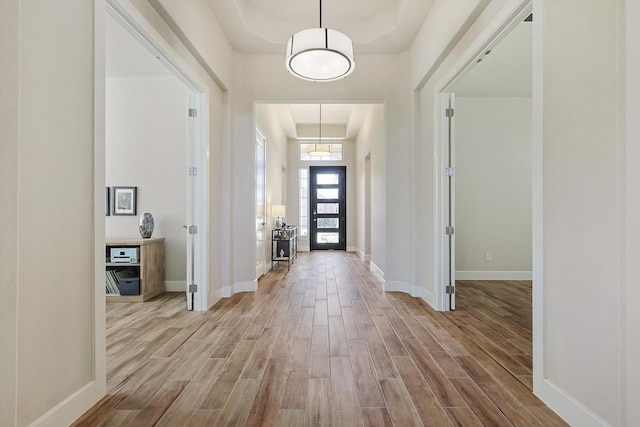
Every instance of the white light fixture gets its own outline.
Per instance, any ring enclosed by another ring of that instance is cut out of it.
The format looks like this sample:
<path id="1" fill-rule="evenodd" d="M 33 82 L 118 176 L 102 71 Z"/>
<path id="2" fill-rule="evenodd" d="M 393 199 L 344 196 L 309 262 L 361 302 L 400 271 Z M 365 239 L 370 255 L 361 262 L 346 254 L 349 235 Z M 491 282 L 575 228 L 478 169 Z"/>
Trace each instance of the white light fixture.
<path id="1" fill-rule="evenodd" d="M 322 158 L 327 157 L 331 157 L 331 144 L 322 144 L 322 104 L 319 104 L 319 138 L 317 144 L 309 144 L 307 147 L 307 154 L 310 156 L 318 157 Z"/>
<path id="2" fill-rule="evenodd" d="M 273 205 L 272 208 L 272 215 L 275 219 L 275 228 L 280 230 L 283 226 L 283 219 L 286 215 L 286 209 L 285 205 Z"/>
<path id="3" fill-rule="evenodd" d="M 322 27 L 322 0 L 319 0 L 320 6 L 320 23 L 319 28 L 314 28 L 301 31 L 292 35 L 287 44 L 286 61 L 287 70 L 295 76 L 308 81 L 327 82 L 343 78 L 351 74 L 355 66 L 353 51 L 353 43 L 349 37 L 338 31 Z"/>
<path id="4" fill-rule="evenodd" d="M 307 155 L 315 157 L 319 157 L 323 158 L 332 156 L 331 145 L 329 144 L 307 144 L 306 151 Z"/>

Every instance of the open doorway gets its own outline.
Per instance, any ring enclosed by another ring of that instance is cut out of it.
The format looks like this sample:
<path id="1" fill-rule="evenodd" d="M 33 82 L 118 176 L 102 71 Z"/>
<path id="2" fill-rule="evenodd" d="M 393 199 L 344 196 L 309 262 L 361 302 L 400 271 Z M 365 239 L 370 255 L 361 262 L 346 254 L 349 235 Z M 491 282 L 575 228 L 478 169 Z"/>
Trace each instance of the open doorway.
<path id="1" fill-rule="evenodd" d="M 456 279 L 530 280 L 532 268 L 532 154 L 532 47 L 531 10 L 530 6 L 520 11 L 511 24 L 497 33 L 496 38 L 481 50 L 476 57 L 453 77 L 440 96 L 442 115 L 440 144 L 441 162 L 447 179 L 442 181 L 440 220 L 444 226 L 441 248 L 442 267 L 444 280 L 441 295 L 447 295 L 442 306 L 446 311 L 455 309 Z"/>
<path id="2" fill-rule="evenodd" d="M 452 141 L 455 159 L 453 180 L 451 185 L 455 220 L 455 254 L 454 258 L 456 283 L 462 280 L 531 280 L 532 260 L 532 97 L 532 25 L 528 19 L 516 26 L 468 73 L 453 85 L 450 92 L 455 93 L 454 134 Z"/>
<path id="3" fill-rule="evenodd" d="M 495 40 L 483 49 L 447 86 L 441 97 L 443 112 L 443 163 L 447 177 L 443 193 L 443 220 L 446 225 L 442 247 L 443 268 L 446 272 L 445 309 L 461 311 L 479 337 L 479 345 L 489 343 L 485 351 L 528 388 L 533 389 L 532 261 L 533 171 L 532 121 L 533 115 L 532 88 L 532 16 L 530 6 L 520 11 L 511 24 L 498 33 Z"/>
<path id="4" fill-rule="evenodd" d="M 268 230 L 275 226 L 272 205 L 285 205 L 284 223 L 298 227 L 298 248 L 301 253 L 311 250 L 311 224 L 314 218 L 311 207 L 310 172 L 312 167 L 321 166 L 345 167 L 346 216 L 336 223 L 345 226 L 342 245 L 346 251 L 355 252 L 364 260 L 376 262 L 372 254 L 377 251 L 380 266 L 384 247 L 384 240 L 380 233 L 370 233 L 375 223 L 379 228 L 384 222 L 384 211 L 372 207 L 381 205 L 384 189 L 381 184 L 384 156 L 380 154 L 384 143 L 383 104 L 353 103 L 270 103 L 256 102 L 255 107 L 256 124 L 264 134 L 267 142 L 267 167 L 266 222 Z M 335 225 L 336 221 L 327 217 L 319 233 L 328 238 L 335 238 L 340 231 L 335 228 L 325 228 Z"/>
<path id="5" fill-rule="evenodd" d="M 141 254 L 149 241 L 142 239 L 139 233 L 139 216 L 147 211 L 154 216 L 154 230 L 151 238 L 159 241 L 158 245 L 163 247 L 164 259 L 160 255 L 154 256 L 153 263 L 159 265 L 154 270 L 155 292 L 164 290 L 185 293 L 186 299 L 185 309 L 207 310 L 206 256 L 207 237 L 207 169 L 203 157 L 206 132 L 205 112 L 203 108 L 205 96 L 199 86 L 142 27 L 139 23 L 115 2 L 108 2 L 106 18 L 106 159 L 105 175 L 107 187 L 128 186 L 136 188 L 136 205 L 129 216 L 106 216 L 106 241 L 123 241 L 124 246 L 139 246 Z M 146 267 L 140 264 L 139 301 L 154 295 L 144 295 L 147 284 L 142 272 Z"/>

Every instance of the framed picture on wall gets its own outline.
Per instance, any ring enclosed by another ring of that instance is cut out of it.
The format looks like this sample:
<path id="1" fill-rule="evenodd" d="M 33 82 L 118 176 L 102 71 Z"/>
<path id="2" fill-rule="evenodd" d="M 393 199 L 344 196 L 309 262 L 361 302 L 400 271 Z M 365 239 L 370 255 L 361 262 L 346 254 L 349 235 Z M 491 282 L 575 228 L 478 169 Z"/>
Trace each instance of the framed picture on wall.
<path id="1" fill-rule="evenodd" d="M 105 216 L 110 216 L 111 207 L 110 206 L 110 187 L 105 187 Z"/>
<path id="2" fill-rule="evenodd" d="M 113 186 L 113 195 L 112 199 L 113 209 L 112 211 L 113 215 L 136 215 L 137 205 L 137 187 Z"/>

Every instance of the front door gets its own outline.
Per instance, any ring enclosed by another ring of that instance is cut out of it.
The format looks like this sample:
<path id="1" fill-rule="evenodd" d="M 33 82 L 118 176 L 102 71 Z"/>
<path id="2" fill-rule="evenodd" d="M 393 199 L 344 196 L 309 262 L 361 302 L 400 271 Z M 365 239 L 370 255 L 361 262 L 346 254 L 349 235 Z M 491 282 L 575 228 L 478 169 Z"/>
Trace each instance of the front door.
<path id="1" fill-rule="evenodd" d="M 331 249 L 346 250 L 346 166 L 310 166 L 310 210 L 311 214 L 310 235 L 310 250 L 316 250 Z"/>

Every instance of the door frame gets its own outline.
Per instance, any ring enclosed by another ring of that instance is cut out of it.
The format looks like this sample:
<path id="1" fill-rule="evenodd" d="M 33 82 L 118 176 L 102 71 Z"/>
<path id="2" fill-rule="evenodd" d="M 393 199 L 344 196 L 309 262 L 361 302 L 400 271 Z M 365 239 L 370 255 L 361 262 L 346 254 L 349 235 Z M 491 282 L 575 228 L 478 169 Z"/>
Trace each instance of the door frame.
<path id="1" fill-rule="evenodd" d="M 309 166 L 309 216 L 310 220 L 309 227 L 309 238 L 310 250 L 327 250 L 331 249 L 340 250 L 346 250 L 347 246 L 346 242 L 347 232 L 347 199 L 346 191 L 347 187 L 346 182 L 347 177 L 346 166 L 329 165 L 325 166 Z M 338 184 L 340 192 L 338 202 L 341 208 L 338 214 L 339 224 L 339 236 L 341 241 L 336 244 L 327 244 L 319 246 L 315 241 L 314 237 L 317 232 L 317 228 L 314 224 L 317 224 L 315 211 L 312 208 L 314 200 L 317 203 L 316 193 L 312 190 L 317 189 L 316 177 L 317 175 L 316 171 L 337 172 L 341 177 Z"/>
<path id="2" fill-rule="evenodd" d="M 255 122 L 254 149 L 254 203 L 255 213 L 254 218 L 256 222 L 255 269 L 256 281 L 270 269 L 270 264 L 267 257 L 267 218 L 269 217 L 267 207 L 267 140 L 264 134 L 258 127 L 257 122 Z M 263 197 L 262 225 L 263 240 L 262 253 L 260 251 L 257 225 L 259 211 L 258 208 L 258 197 L 257 192 L 258 188 L 257 177 L 257 152 L 260 139 L 262 142 L 262 147 L 264 154 L 264 162 L 262 176 L 264 185 L 262 199 Z M 261 258 L 262 263 L 259 262 Z"/>
<path id="3" fill-rule="evenodd" d="M 449 248 L 453 251 L 445 228 L 455 220 L 455 203 L 449 204 L 449 180 L 445 179 L 449 162 L 449 127 L 450 121 L 445 112 L 451 102 L 451 88 L 464 77 L 483 56 L 503 39 L 510 31 L 527 17 L 532 11 L 532 0 L 521 0 L 519 4 L 515 6 L 508 17 L 491 28 L 492 32 L 456 66 L 452 67 L 435 88 L 435 104 L 434 108 L 435 120 L 434 168 L 435 198 L 436 202 L 434 215 L 436 234 L 435 249 L 436 257 L 435 264 L 437 271 L 435 275 L 437 282 L 435 288 L 436 310 L 447 311 L 452 309 L 451 302 L 455 303 L 455 299 L 450 300 L 446 287 L 450 278 L 455 278 L 455 260 L 454 254 L 449 258 Z M 451 197 L 455 197 L 455 186 L 451 191 Z M 455 134 L 455 129 L 451 129 L 453 139 Z M 455 147 L 451 147 L 453 156 Z M 451 239 L 453 244 L 455 246 L 455 239 Z M 452 178 L 451 183 L 456 183 Z"/>
<path id="4" fill-rule="evenodd" d="M 191 163 L 187 166 L 196 168 L 197 172 L 189 177 L 193 179 L 191 187 L 193 193 L 187 197 L 192 201 L 187 219 L 192 220 L 197 227 L 197 232 L 193 238 L 193 247 L 195 251 L 193 258 L 195 265 L 192 276 L 193 281 L 199 286 L 194 295 L 192 309 L 205 312 L 208 308 L 208 254 L 209 238 L 208 225 L 210 212 L 208 200 L 209 188 L 209 170 L 206 158 L 209 130 L 208 112 L 206 106 L 208 102 L 207 85 L 199 79 L 191 68 L 133 6 L 114 0 L 106 0 L 106 13 L 114 18 L 160 61 L 187 87 L 191 94 L 188 108 L 197 108 L 196 117 L 191 118 L 189 125 L 194 131 L 190 133 L 192 138 L 187 142 Z M 185 274 L 185 293 L 188 300 L 191 296 L 187 274 Z M 189 248 L 184 249 L 189 254 Z M 188 111 L 184 111 L 187 118 Z"/>
<path id="5" fill-rule="evenodd" d="M 434 173 L 433 177 L 435 185 L 434 226 L 437 230 L 435 242 L 436 292 L 436 310 L 448 311 L 445 284 L 443 278 L 449 261 L 446 257 L 444 225 L 448 212 L 444 196 L 447 189 L 447 180 L 442 179 L 445 170 L 447 146 L 446 124 L 443 112 L 449 100 L 448 93 L 455 83 L 461 79 L 485 53 L 501 41 L 512 29 L 533 12 L 533 0 L 520 0 L 486 26 L 486 33 L 478 34 L 471 48 L 463 55 L 461 60 L 450 68 L 434 87 L 434 125 Z M 534 393 L 539 396 L 544 395 L 547 404 L 553 401 L 552 407 L 558 407 L 563 399 L 545 379 L 545 363 L 544 340 L 545 317 L 544 248 L 544 156 L 542 96 L 542 75 L 541 36 L 543 23 L 536 19 L 534 14 L 533 57 L 533 77 L 532 166 L 532 234 L 533 318 L 532 322 L 533 344 L 533 385 Z M 535 13 L 542 17 L 543 1 L 537 1 Z"/>

